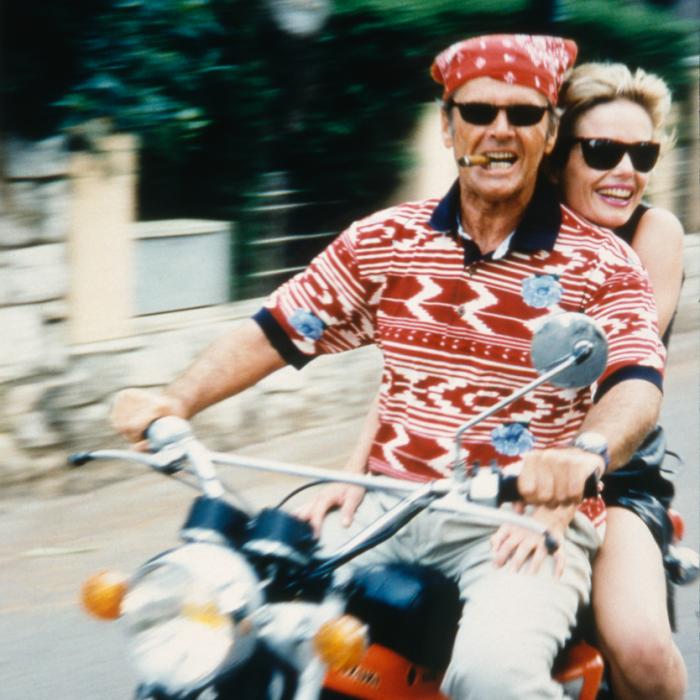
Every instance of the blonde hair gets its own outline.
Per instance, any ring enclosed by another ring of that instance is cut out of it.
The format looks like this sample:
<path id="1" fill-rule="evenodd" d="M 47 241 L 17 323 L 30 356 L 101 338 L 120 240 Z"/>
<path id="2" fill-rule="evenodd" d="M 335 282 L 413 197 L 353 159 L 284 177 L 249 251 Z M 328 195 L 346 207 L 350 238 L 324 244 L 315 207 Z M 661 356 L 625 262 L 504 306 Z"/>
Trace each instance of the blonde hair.
<path id="1" fill-rule="evenodd" d="M 653 137 L 661 144 L 662 152 L 669 150 L 673 145 L 675 136 L 667 123 L 671 108 L 671 93 L 665 81 L 657 75 L 649 73 L 639 68 L 632 72 L 626 65 L 619 63 L 603 63 L 591 62 L 582 64 L 571 71 L 564 82 L 559 95 L 558 105 L 561 115 L 557 145 L 551 159 L 551 164 L 555 170 L 562 168 L 567 160 L 571 143 L 579 119 L 593 107 L 617 100 L 626 100 L 639 105 L 650 117 L 653 127 Z"/>

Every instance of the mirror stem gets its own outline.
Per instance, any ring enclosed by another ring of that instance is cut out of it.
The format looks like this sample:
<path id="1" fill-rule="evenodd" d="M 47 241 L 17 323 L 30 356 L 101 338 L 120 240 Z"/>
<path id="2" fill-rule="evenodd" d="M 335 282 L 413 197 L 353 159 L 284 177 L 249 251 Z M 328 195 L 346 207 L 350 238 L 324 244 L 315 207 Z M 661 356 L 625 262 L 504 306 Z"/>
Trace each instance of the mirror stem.
<path id="1" fill-rule="evenodd" d="M 539 386 L 569 367 L 582 362 L 592 353 L 593 344 L 586 340 L 577 341 L 571 354 L 528 384 L 517 390 L 494 405 L 476 416 L 460 427 L 455 436 L 455 453 L 453 469 L 458 469 L 460 465 L 461 438 L 463 434 L 472 427 L 508 405 L 533 389 Z"/>

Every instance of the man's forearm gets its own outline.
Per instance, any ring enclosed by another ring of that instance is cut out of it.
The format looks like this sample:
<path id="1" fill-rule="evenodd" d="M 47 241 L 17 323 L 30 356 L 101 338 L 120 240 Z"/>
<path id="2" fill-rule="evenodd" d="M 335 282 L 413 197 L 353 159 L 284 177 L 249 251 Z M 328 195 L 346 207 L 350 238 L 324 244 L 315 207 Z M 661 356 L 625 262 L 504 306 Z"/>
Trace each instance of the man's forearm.
<path id="1" fill-rule="evenodd" d="M 266 376 L 286 364 L 284 360 L 269 342 L 257 323 L 249 319 L 243 322 L 211 344 L 193 363 L 190 367 L 164 390 L 166 395 L 176 400 L 182 407 L 183 417 L 189 418 L 205 408 L 239 392 L 253 385 Z"/>
<path id="2" fill-rule="evenodd" d="M 648 381 L 630 378 L 615 385 L 590 409 L 579 432 L 591 431 L 599 433 L 607 438 L 610 460 L 608 471 L 614 470 L 625 465 L 646 436 L 657 423 L 661 404 L 662 395 L 658 388 Z"/>

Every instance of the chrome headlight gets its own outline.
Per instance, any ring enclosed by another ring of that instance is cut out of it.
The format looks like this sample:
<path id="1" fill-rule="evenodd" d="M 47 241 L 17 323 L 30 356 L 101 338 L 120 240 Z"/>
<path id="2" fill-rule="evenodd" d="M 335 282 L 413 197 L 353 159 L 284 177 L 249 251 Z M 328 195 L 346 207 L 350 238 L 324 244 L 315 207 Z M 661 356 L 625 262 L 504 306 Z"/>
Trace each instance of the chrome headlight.
<path id="1" fill-rule="evenodd" d="M 263 602 L 258 579 L 251 567 L 240 554 L 217 545 L 202 543 L 192 543 L 171 551 L 147 563 L 134 576 L 122 604 L 122 616 L 126 623 L 130 640 L 130 652 L 141 680 L 174 694 L 188 692 L 206 684 L 223 672 L 246 660 L 255 647 L 255 628 L 250 616 Z"/>

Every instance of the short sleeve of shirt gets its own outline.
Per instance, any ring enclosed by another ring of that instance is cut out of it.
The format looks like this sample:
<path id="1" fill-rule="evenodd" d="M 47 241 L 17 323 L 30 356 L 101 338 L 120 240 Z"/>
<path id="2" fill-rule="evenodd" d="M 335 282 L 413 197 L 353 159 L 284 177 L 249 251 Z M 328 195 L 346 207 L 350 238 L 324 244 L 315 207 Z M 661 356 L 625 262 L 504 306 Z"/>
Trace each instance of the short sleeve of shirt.
<path id="1" fill-rule="evenodd" d="M 344 232 L 309 264 L 305 270 L 284 284 L 269 297 L 264 306 L 254 317 L 273 345 L 289 363 L 299 368 L 318 355 L 353 349 L 373 342 L 376 308 L 391 245 L 384 234 L 372 232 L 372 227 L 360 222 Z"/>
<path id="2" fill-rule="evenodd" d="M 602 246 L 599 253 L 599 266 L 594 273 L 591 296 L 584 311 L 600 324 L 608 340 L 608 359 L 606 368 L 598 381 L 598 397 L 618 381 L 633 378 L 646 379 L 661 388 L 666 352 L 658 334 L 657 313 L 653 295 L 648 279 L 634 251 L 622 243 L 613 247 Z"/>

